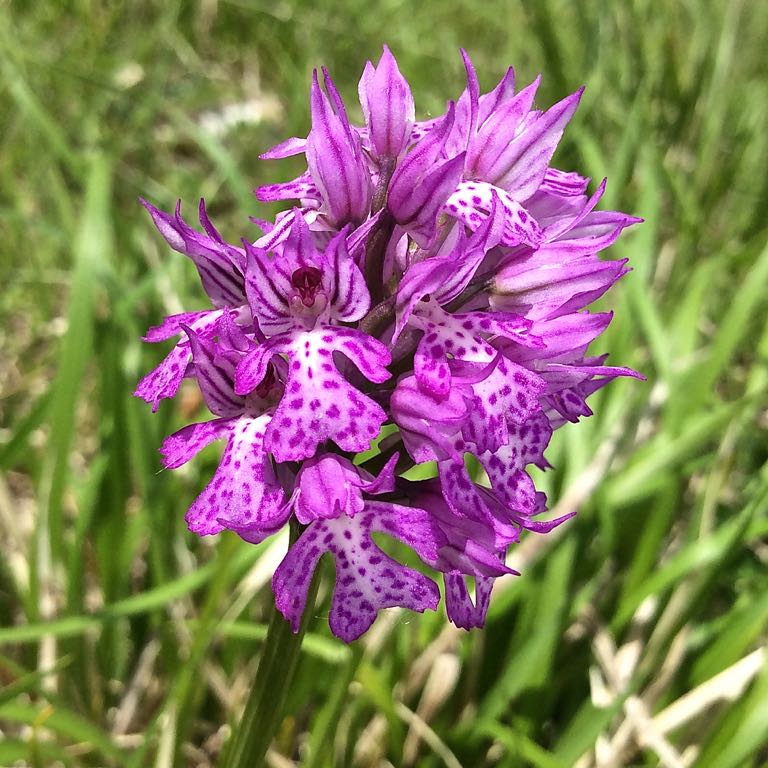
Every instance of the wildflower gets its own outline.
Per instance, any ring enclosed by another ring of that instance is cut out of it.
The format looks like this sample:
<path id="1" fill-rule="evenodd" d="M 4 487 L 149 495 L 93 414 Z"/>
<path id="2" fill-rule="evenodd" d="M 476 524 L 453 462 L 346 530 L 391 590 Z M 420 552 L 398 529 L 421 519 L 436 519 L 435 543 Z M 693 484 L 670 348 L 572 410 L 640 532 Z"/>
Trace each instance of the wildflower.
<path id="1" fill-rule="evenodd" d="M 143 202 L 166 241 L 196 265 L 211 307 L 169 317 L 145 336 L 152 343 L 179 338 L 167 358 L 141 381 L 135 393 L 153 405 L 176 393 L 184 377 L 195 379 L 214 420 L 188 426 L 166 439 L 161 450 L 166 468 L 178 468 L 213 440 L 227 441 L 220 465 L 187 514 L 189 529 L 203 536 L 230 529 L 249 542 L 260 542 L 293 520 L 302 531 L 273 576 L 276 606 L 297 630 L 314 569 L 325 552 L 335 560 L 336 578 L 330 613 L 330 629 L 348 643 L 367 631 L 381 608 L 436 609 L 441 595 L 428 570 L 444 574 L 448 619 L 465 629 L 484 625 L 494 579 L 513 573 L 505 564 L 506 554 L 526 530 L 542 535 L 569 518 L 542 519 L 548 502 L 527 473 L 528 466 L 549 467 L 544 454 L 554 429 L 591 414 L 587 398 L 616 377 L 639 375 L 587 350 L 612 320 L 612 312 L 592 313 L 587 308 L 627 272 L 625 260 L 606 261 L 598 256 L 638 219 L 619 212 L 596 210 L 606 181 L 587 197 L 588 178 L 549 165 L 564 129 L 578 107 L 582 88 L 544 111 L 533 108 L 539 79 L 517 91 L 511 68 L 490 92 L 482 94 L 472 63 L 463 51 L 467 85 L 439 118 L 416 122 L 412 93 L 387 47 L 376 65 L 366 64 L 358 89 L 365 125 L 355 126 L 328 72 L 313 75 L 310 98 L 312 124 L 307 139 L 291 138 L 262 155 L 266 160 L 305 154 L 308 169 L 294 180 L 258 188 L 261 201 L 294 200 L 297 206 L 260 225 L 264 234 L 235 246 L 223 240 L 200 205 L 201 234 L 182 219 Z M 373 533 L 385 533 L 414 549 L 426 572 L 401 564 L 377 545 Z M 434 478 L 407 481 L 404 470 L 429 461 L 437 463 Z M 385 425 L 392 425 L 375 458 L 356 464 L 353 455 L 368 450 Z M 475 579 L 474 603 L 466 579 Z"/>

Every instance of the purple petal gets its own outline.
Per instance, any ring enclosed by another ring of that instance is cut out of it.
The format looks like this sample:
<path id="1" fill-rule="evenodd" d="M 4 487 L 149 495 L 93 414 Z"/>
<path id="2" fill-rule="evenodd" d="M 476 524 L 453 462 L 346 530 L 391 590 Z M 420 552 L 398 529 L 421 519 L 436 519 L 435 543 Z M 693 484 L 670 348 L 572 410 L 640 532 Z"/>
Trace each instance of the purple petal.
<path id="1" fill-rule="evenodd" d="M 248 533 L 250 542 L 271 535 L 284 525 L 291 511 L 283 506 L 283 491 L 277 479 L 268 454 L 264 448 L 264 433 L 270 417 L 265 415 L 255 418 L 244 417 L 230 421 L 229 438 L 219 466 L 211 481 L 187 512 L 186 519 L 189 529 L 199 535 L 215 534 L 226 528 Z"/>
<path id="2" fill-rule="evenodd" d="M 434 460 L 442 460 L 449 457 L 460 458 L 455 446 L 457 439 L 460 445 L 464 445 L 460 435 L 461 428 L 467 419 L 472 398 L 471 390 L 459 387 L 451 387 L 447 398 L 433 396 L 418 384 L 415 376 L 409 376 L 399 381 L 391 396 L 390 407 L 392 418 L 399 427 L 404 444 L 410 456 L 418 463 Z"/>
<path id="3" fill-rule="evenodd" d="M 474 178 L 491 181 L 499 176 L 499 165 L 503 165 L 503 155 L 515 138 L 520 127 L 532 108 L 533 102 L 540 83 L 540 75 L 528 86 L 489 115 L 478 131 L 477 136 L 472 142 L 468 155 L 467 168 Z"/>
<path id="4" fill-rule="evenodd" d="M 395 220 L 404 227 L 415 241 L 424 247 L 430 242 L 434 233 L 437 218 L 444 205 L 454 191 L 461 178 L 464 162 L 464 154 L 462 153 L 440 164 L 429 171 L 411 192 L 408 198 L 396 207 L 388 206 Z"/>
<path id="5" fill-rule="evenodd" d="M 386 414 L 380 406 L 349 384 L 333 362 L 333 352 L 344 354 L 369 381 L 382 382 L 391 376 L 386 368 L 392 357 L 383 344 L 359 331 L 345 328 L 321 327 L 313 331 L 297 332 L 274 337 L 244 359 L 237 371 L 237 392 L 247 392 L 256 387 L 264 376 L 269 359 L 276 354 L 288 354 L 289 367 L 285 393 L 267 432 L 267 445 L 279 461 L 299 460 L 313 456 L 319 444 L 330 439 L 344 450 L 355 452 L 367 449 L 386 419 Z"/>
<path id="6" fill-rule="evenodd" d="M 256 191 L 257 199 L 263 202 L 271 202 L 296 199 L 308 199 L 321 200 L 321 195 L 309 173 L 306 172 L 292 181 L 261 186 Z"/>
<path id="7" fill-rule="evenodd" d="M 470 142 L 475 135 L 478 120 L 479 98 L 479 85 L 476 72 L 470 58 L 465 50 L 460 50 L 466 72 L 467 84 L 456 104 L 456 118 L 451 132 L 446 142 L 446 153 L 450 156 L 466 151 Z"/>
<path id="8" fill-rule="evenodd" d="M 258 320 L 260 329 L 267 335 L 281 333 L 296 328 L 297 324 L 290 312 L 289 298 L 293 292 L 289 272 L 271 260 L 265 250 L 244 243 L 248 260 L 246 274 L 246 292 L 252 313 Z"/>
<path id="9" fill-rule="evenodd" d="M 406 146 L 410 138 L 415 118 L 415 110 L 413 98 L 409 85 L 398 69 L 397 62 L 388 47 L 384 44 L 383 53 L 376 68 L 368 61 L 358 88 L 360 101 L 371 141 L 378 157 L 397 157 Z"/>
<path id="10" fill-rule="evenodd" d="M 455 106 L 451 103 L 445 116 L 406 156 L 400 163 L 394 172 L 389 188 L 387 206 L 396 218 L 408 218 L 407 213 L 413 214 L 411 199 L 414 190 L 422 179 L 431 171 L 442 152 L 455 118 Z"/>
<path id="11" fill-rule="evenodd" d="M 273 252 L 277 253 L 282 252 L 282 246 L 289 235 L 294 223 L 294 211 L 283 211 L 277 215 L 274 225 L 261 237 L 253 242 L 253 246 L 268 252 Z M 308 212 L 305 210 L 303 213 L 306 219 Z"/>
<path id="12" fill-rule="evenodd" d="M 273 147 L 260 155 L 260 159 L 282 159 L 300 154 L 306 152 L 306 139 L 294 137 L 291 137 Z"/>
<path id="13" fill-rule="evenodd" d="M 181 331 L 184 335 L 181 340 L 158 366 L 142 378 L 133 394 L 152 404 L 152 411 L 157 411 L 161 399 L 174 397 L 184 377 L 187 372 L 191 350 L 182 326 Z M 202 314 L 189 326 L 200 336 L 207 338 L 213 335 L 216 324 L 221 316 L 221 311 L 210 311 Z"/>
<path id="14" fill-rule="evenodd" d="M 585 178 L 574 172 L 564 172 L 554 168 L 548 168 L 545 174 L 544 179 L 538 191 L 540 191 L 566 197 L 583 195 L 589 183 L 589 178 Z"/>
<path id="15" fill-rule="evenodd" d="M 485 222 L 493 208 L 494 200 L 498 200 L 503 212 L 504 226 L 501 244 L 512 247 L 523 243 L 534 246 L 542 242 L 543 235 L 540 227 L 531 214 L 517 202 L 506 192 L 485 182 L 473 181 L 459 183 L 456 189 L 447 200 L 444 207 L 445 212 L 462 222 L 473 231 L 478 229 Z"/>
<path id="16" fill-rule="evenodd" d="M 187 256 L 195 263 L 204 288 L 215 307 L 236 307 L 245 303 L 245 296 L 243 280 L 244 264 L 244 256 L 240 250 L 224 242 L 209 222 L 205 212 L 204 201 L 200 200 L 200 218 L 208 232 L 205 236 L 188 226 L 181 216 L 179 200 L 174 217 L 154 207 L 144 199 L 140 199 L 141 204 L 147 209 L 159 231 L 173 249 Z"/>
<path id="17" fill-rule="evenodd" d="M 350 322 L 360 320 L 368 311 L 370 307 L 370 295 L 363 274 L 347 251 L 345 239 L 346 232 L 342 231 L 330 241 L 324 255 L 327 260 L 332 282 L 331 294 L 329 298 L 331 307 L 331 318 L 335 321 Z"/>
<path id="18" fill-rule="evenodd" d="M 371 536 L 372 531 L 388 533 L 408 544 L 427 562 L 433 562 L 437 557 L 439 532 L 435 528 L 424 510 L 368 501 L 364 512 L 353 518 L 343 517 L 313 522 L 293 546 L 275 572 L 273 584 L 277 607 L 297 632 L 305 608 L 308 588 L 318 560 L 324 552 L 331 552 L 336 564 L 336 580 L 329 622 L 333 633 L 346 642 L 354 641 L 371 626 L 379 610 L 397 606 L 420 612 L 438 607 L 439 589 L 428 577 L 393 560 L 378 547 Z"/>
<path id="19" fill-rule="evenodd" d="M 593 258 L 585 258 L 563 264 L 560 256 L 545 246 L 537 252 L 533 258 L 512 263 L 500 269 L 495 277 L 491 300 L 492 308 L 523 313 L 530 319 L 537 320 L 559 314 L 565 314 L 579 310 L 598 298 L 626 273 L 625 260 L 603 262 Z"/>
<path id="20" fill-rule="evenodd" d="M 346 459 L 330 454 L 326 454 L 320 457 L 314 457 L 304 462 L 296 480 L 297 494 L 295 505 L 296 518 L 303 524 L 309 524 L 315 520 L 335 518 L 344 515 L 351 517 L 363 510 L 364 504 L 360 489 L 361 479 L 355 467 Z"/>
<path id="21" fill-rule="evenodd" d="M 224 364 L 221 357 L 217 355 L 216 345 L 211 341 L 200 336 L 188 326 L 184 326 L 185 330 L 189 339 L 195 368 L 195 374 L 202 395 L 210 411 L 216 415 L 224 417 L 231 417 L 241 415 L 244 409 L 244 397 L 234 394 L 234 366 Z"/>
<path id="22" fill-rule="evenodd" d="M 508 574 L 520 575 L 505 565 L 497 550 L 496 535 L 493 529 L 479 513 L 470 517 L 457 516 L 448 506 L 442 494 L 439 482 L 427 481 L 420 484 L 424 490 L 415 494 L 414 504 L 427 510 L 445 539 L 440 548 L 437 568 L 446 573 L 452 572 L 476 576 L 500 576 Z"/>
<path id="23" fill-rule="evenodd" d="M 158 366 L 143 377 L 137 386 L 133 394 L 152 404 L 153 412 L 157 411 L 161 399 L 174 397 L 186 373 L 190 355 L 188 344 L 177 344 Z"/>
<path id="24" fill-rule="evenodd" d="M 175 469 L 187 462 L 209 444 L 214 441 L 226 437 L 230 430 L 230 421 L 226 419 L 216 419 L 211 421 L 189 425 L 165 438 L 160 451 L 163 457 L 163 466 L 168 469 Z"/>
<path id="25" fill-rule="evenodd" d="M 204 311 L 181 313 L 168 316 L 163 320 L 162 325 L 150 327 L 142 340 L 152 343 L 158 343 L 183 333 L 182 325 L 194 325 L 195 322 L 209 315 L 215 315 L 215 320 L 221 315 L 221 311 L 202 310 Z"/>
<path id="26" fill-rule="evenodd" d="M 482 125 L 491 114 L 501 107 L 510 99 L 514 97 L 515 79 L 514 67 L 509 67 L 494 89 L 487 94 L 480 96 L 479 103 L 478 125 Z"/>
<path id="27" fill-rule="evenodd" d="M 361 223 L 369 213 L 372 192 L 370 178 L 362 156 L 362 150 L 357 139 L 350 129 L 344 113 L 340 113 L 334 110 L 320 87 L 315 70 L 311 94 L 312 130 L 308 136 L 306 149 L 309 171 L 323 198 L 329 216 L 334 225 L 339 228 L 348 222 Z M 327 87 L 330 80 L 326 78 Z"/>
<path id="28" fill-rule="evenodd" d="M 510 193 L 515 200 L 524 201 L 538 189 L 544 178 L 548 165 L 561 138 L 565 127 L 575 112 L 584 91 L 581 87 L 577 92 L 567 97 L 540 115 L 517 136 L 496 163 L 487 179 Z"/>
<path id="29" fill-rule="evenodd" d="M 393 492 L 395 489 L 396 478 L 395 474 L 396 466 L 400 456 L 400 453 L 395 453 L 390 458 L 380 472 L 376 478 L 360 468 L 358 469 L 362 480 L 361 489 L 367 493 L 372 495 L 376 495 Z"/>
<path id="30" fill-rule="evenodd" d="M 371 231 L 378 223 L 382 214 L 381 210 L 371 216 L 362 224 L 351 232 L 346 240 L 346 247 L 350 255 L 358 266 L 364 263 L 365 250 L 368 238 Z"/>
<path id="31" fill-rule="evenodd" d="M 604 332 L 613 317 L 613 313 L 600 313 L 578 312 L 536 322 L 532 325 L 531 332 L 543 341 L 544 347 L 535 349 L 521 347 L 513 344 L 502 348 L 506 356 L 518 362 L 546 359 L 565 354 L 582 353 L 591 342 Z"/>
<path id="32" fill-rule="evenodd" d="M 444 574 L 445 588 L 446 609 L 449 620 L 458 627 L 467 630 L 484 627 L 495 577 L 475 576 L 475 602 L 473 603 L 468 591 L 465 578 L 462 574 L 455 574 L 448 573 Z"/>

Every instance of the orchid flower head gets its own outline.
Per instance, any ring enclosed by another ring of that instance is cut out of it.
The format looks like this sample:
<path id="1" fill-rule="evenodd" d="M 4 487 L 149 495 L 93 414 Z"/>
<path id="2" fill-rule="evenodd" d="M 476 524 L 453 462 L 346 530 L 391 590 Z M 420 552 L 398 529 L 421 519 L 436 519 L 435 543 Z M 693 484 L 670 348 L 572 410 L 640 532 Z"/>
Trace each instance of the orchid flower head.
<path id="1" fill-rule="evenodd" d="M 525 535 L 544 535 L 573 515 L 547 518 L 547 497 L 535 487 L 529 468 L 549 469 L 545 453 L 554 430 L 592 415 L 589 396 L 618 377 L 642 377 L 590 350 L 613 319 L 612 311 L 592 312 L 589 307 L 629 271 L 625 260 L 603 258 L 612 244 L 639 218 L 599 208 L 606 181 L 588 195 L 590 179 L 552 165 L 557 146 L 580 101 L 583 88 L 545 109 L 535 107 L 540 78 L 518 89 L 512 67 L 485 93 L 468 53 L 461 51 L 467 84 L 441 115 L 418 121 L 412 91 L 387 45 L 376 64 L 366 63 L 357 88 L 364 124 L 356 125 L 327 70 L 312 73 L 308 136 L 290 138 L 260 156 L 268 160 L 304 155 L 307 168 L 295 179 L 258 187 L 259 200 L 293 202 L 270 222 L 255 220 L 263 234 L 229 243 L 210 222 L 203 200 L 198 209 L 201 231 L 182 219 L 180 203 L 172 214 L 141 200 L 166 243 L 192 261 L 203 285 L 200 308 L 169 316 L 146 333 L 148 343 L 174 343 L 164 360 L 140 381 L 135 392 L 155 409 L 178 393 L 184 381 L 197 386 L 210 418 L 184 427 L 165 439 L 160 450 L 165 468 L 179 468 L 213 441 L 224 445 L 218 469 L 185 515 L 189 529 L 203 537 L 230 530 L 248 542 L 259 543 L 289 525 L 299 532 L 271 581 L 276 605 L 295 631 L 299 627 L 314 570 L 325 553 L 336 565 L 329 619 L 332 632 L 347 643 L 361 637 L 382 609 L 435 610 L 442 596 L 433 576 L 443 574 L 447 619 L 466 629 L 484 625 L 494 582 L 517 574 L 505 564 L 507 554 Z M 412 549 L 423 565 L 417 569 L 386 553 L 374 535 L 385 534 Z M 418 464 L 422 480 L 407 479 Z"/>

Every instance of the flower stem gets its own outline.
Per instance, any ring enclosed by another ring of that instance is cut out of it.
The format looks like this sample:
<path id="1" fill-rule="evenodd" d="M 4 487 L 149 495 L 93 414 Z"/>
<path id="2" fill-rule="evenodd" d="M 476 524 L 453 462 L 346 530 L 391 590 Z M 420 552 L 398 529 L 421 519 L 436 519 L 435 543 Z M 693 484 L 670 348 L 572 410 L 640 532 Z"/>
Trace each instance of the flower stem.
<path id="1" fill-rule="evenodd" d="M 278 610 L 274 607 L 253 686 L 240 722 L 235 732 L 222 764 L 223 768 L 253 768 L 264 765 L 264 756 L 282 720 L 285 701 L 300 655 L 301 643 L 313 611 L 320 578 L 318 568 L 312 581 L 299 631 L 295 634 Z M 291 525 L 291 544 L 297 539 L 301 532 L 298 526 Z"/>
<path id="2" fill-rule="evenodd" d="M 365 262 L 365 278 L 374 304 L 384 299 L 383 266 L 386 249 L 395 226 L 395 222 L 388 210 L 383 210 L 386 203 L 388 187 L 395 168 L 396 162 L 394 158 L 387 158 L 381 164 L 378 184 L 372 200 L 372 213 L 381 212 L 377 223 L 369 235 L 366 247 Z"/>

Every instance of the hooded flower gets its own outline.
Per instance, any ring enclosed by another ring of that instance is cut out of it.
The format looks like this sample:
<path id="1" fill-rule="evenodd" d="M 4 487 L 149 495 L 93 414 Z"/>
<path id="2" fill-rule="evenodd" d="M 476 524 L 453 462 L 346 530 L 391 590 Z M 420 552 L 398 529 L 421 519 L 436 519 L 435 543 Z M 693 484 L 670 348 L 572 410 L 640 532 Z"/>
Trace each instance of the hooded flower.
<path id="1" fill-rule="evenodd" d="M 400 72 L 396 60 L 385 44 L 383 53 L 377 66 L 367 63 L 360 81 L 358 90 L 372 152 L 381 160 L 398 157 L 410 141 L 415 118 L 415 108 L 410 86 Z"/>
<path id="2" fill-rule="evenodd" d="M 142 199 L 141 203 L 148 210 L 161 234 L 173 249 L 189 257 L 195 264 L 205 292 L 213 308 L 168 316 L 161 325 L 149 329 L 144 340 L 155 343 L 177 336 L 181 339 L 163 362 L 140 381 L 134 394 L 151 403 L 155 412 L 161 399 L 174 397 L 187 371 L 191 352 L 185 327 L 189 327 L 202 337 L 208 338 L 225 308 L 231 308 L 243 313 L 242 321 L 247 322 L 247 316 L 244 280 L 245 258 L 243 251 L 225 242 L 208 218 L 203 198 L 199 204 L 199 217 L 206 234 L 201 234 L 188 225 L 181 216 L 181 201 L 177 203 L 174 215 L 164 213 Z"/>
<path id="3" fill-rule="evenodd" d="M 381 609 L 397 606 L 419 612 L 436 609 L 441 595 L 431 574 L 443 573 L 447 618 L 466 630 L 484 624 L 495 580 L 514 573 L 505 563 L 508 550 L 526 534 L 544 534 L 570 517 L 546 518 L 547 500 L 527 473 L 531 464 L 547 470 L 544 454 L 553 430 L 590 415 L 589 396 L 618 376 L 639 376 L 589 350 L 613 318 L 611 312 L 591 313 L 588 307 L 628 271 L 624 260 L 605 260 L 602 253 L 637 219 L 621 212 L 597 210 L 606 182 L 588 197 L 589 179 L 550 165 L 558 144 L 579 103 L 582 89 L 546 109 L 533 108 L 539 79 L 517 91 L 512 68 L 485 94 L 465 52 L 466 86 L 440 116 L 417 122 L 412 92 L 386 46 L 378 63 L 365 65 L 358 90 L 364 125 L 354 125 L 328 72 L 314 73 L 310 90 L 311 125 L 306 138 L 290 138 L 262 155 L 266 160 L 305 154 L 308 168 L 294 180 L 260 187 L 256 195 L 263 201 L 294 200 L 297 205 L 269 222 L 255 220 L 263 234 L 234 246 L 223 239 L 200 206 L 202 233 L 185 224 L 178 206 L 173 216 L 143 202 L 168 245 L 193 260 L 210 306 L 169 317 L 146 334 L 150 342 L 178 339 L 166 359 L 141 381 L 135 393 L 153 405 L 175 394 L 184 378 L 195 379 L 212 419 L 184 427 L 166 439 L 161 450 L 165 467 L 176 469 L 213 441 L 225 442 L 218 470 L 186 514 L 189 528 L 202 536 L 230 529 L 249 542 L 260 542 L 290 522 L 300 534 L 275 572 L 272 584 L 277 607 L 296 631 L 305 610 L 312 574 L 324 553 L 335 562 L 335 580 L 329 613 L 331 630 L 348 643 L 367 631 Z M 413 550 L 421 566 L 405 565 L 384 550 L 378 535 L 391 537 Z M 424 462 L 435 462 L 431 479 L 408 481 L 406 471 Z"/>

